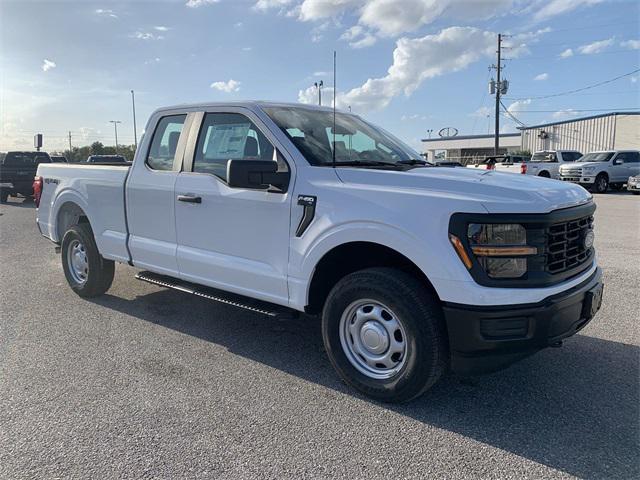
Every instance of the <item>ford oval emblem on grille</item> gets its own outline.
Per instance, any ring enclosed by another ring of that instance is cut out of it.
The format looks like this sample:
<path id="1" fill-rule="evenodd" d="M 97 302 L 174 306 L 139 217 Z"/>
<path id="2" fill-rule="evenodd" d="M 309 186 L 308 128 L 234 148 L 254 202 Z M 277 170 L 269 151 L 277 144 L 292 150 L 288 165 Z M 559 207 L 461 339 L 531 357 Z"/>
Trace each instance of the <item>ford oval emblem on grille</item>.
<path id="1" fill-rule="evenodd" d="M 586 250 L 590 249 L 593 245 L 595 236 L 594 231 L 590 229 L 585 234 L 583 240 L 584 247 Z"/>

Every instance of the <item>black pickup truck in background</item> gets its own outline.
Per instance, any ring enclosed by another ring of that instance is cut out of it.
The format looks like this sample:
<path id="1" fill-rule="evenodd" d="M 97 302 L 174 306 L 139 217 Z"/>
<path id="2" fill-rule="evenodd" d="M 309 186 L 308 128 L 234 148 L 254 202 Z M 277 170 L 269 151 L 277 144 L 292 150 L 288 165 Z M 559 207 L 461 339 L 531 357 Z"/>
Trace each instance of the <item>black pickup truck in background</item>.
<path id="1" fill-rule="evenodd" d="M 7 153 L 0 165 L 0 202 L 6 203 L 8 196 L 21 194 L 26 197 L 33 196 L 33 183 L 39 163 L 51 163 L 51 159 L 48 153 L 44 152 L 22 152 L 14 151 Z"/>

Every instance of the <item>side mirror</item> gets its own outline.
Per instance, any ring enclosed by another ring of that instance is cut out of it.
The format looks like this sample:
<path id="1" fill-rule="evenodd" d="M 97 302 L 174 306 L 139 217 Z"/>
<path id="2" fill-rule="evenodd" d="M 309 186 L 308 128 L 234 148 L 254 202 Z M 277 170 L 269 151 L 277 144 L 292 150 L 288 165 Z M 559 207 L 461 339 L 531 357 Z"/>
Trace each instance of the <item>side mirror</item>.
<path id="1" fill-rule="evenodd" d="M 285 193 L 289 184 L 290 172 L 277 172 L 278 166 L 276 161 L 262 160 L 240 160 L 236 159 L 227 161 L 227 182 L 230 187 L 261 190 L 266 190 L 273 186 Z"/>
<path id="2" fill-rule="evenodd" d="M 622 159 L 616 159 L 613 161 L 613 165 L 622 165 L 624 163 Z"/>

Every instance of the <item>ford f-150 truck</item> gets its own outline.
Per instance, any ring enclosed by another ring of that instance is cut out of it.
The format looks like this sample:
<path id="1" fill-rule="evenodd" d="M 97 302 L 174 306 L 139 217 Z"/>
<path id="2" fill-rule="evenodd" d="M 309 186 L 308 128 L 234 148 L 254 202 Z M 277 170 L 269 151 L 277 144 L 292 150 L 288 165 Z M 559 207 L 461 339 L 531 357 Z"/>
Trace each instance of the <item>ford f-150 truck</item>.
<path id="1" fill-rule="evenodd" d="M 112 285 L 115 261 L 139 268 L 138 279 L 268 315 L 287 315 L 298 312 L 321 315 L 322 335 L 328 357 L 342 379 L 365 394 L 382 401 L 408 401 L 428 389 L 448 370 L 469 373 L 497 370 L 576 333 L 592 319 L 601 305 L 603 286 L 593 247 L 593 199 L 585 189 L 570 183 L 485 171 L 430 166 L 396 137 L 353 114 L 304 105 L 256 102 L 200 104 L 159 109 L 151 116 L 132 165 L 40 164 L 34 184 L 38 202 L 37 223 L 41 233 L 59 245 L 65 277 L 73 290 L 84 298 L 102 294 Z"/>
<path id="2" fill-rule="evenodd" d="M 591 152 L 581 157 L 579 161 L 573 164 L 563 165 L 560 169 L 560 180 L 577 183 L 597 193 L 606 193 L 609 187 L 620 191 L 630 176 L 640 175 L 640 152 L 636 150 L 614 150 L 612 151 L 603 151 Z"/>

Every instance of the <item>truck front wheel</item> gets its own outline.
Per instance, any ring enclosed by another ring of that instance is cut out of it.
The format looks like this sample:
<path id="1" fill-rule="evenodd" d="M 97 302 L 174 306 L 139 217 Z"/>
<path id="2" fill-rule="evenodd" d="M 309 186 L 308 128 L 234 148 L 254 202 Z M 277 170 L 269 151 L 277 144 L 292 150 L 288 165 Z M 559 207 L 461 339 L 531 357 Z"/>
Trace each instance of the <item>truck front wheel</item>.
<path id="1" fill-rule="evenodd" d="M 115 266 L 114 261 L 103 259 L 98 250 L 90 226 L 86 223 L 81 223 L 70 227 L 64 235 L 61 246 L 62 263 L 66 279 L 73 291 L 82 297 L 94 297 L 105 293 L 110 287 L 114 278 Z"/>
<path id="2" fill-rule="evenodd" d="M 436 383 L 446 370 L 448 361 L 448 351 L 442 311 L 434 295 L 417 279 L 401 271 L 388 268 L 370 268 L 347 275 L 336 284 L 328 296 L 322 315 L 322 330 L 324 345 L 333 366 L 344 381 L 369 397 L 386 402 L 405 402 L 416 398 Z"/>
<path id="3" fill-rule="evenodd" d="M 604 193 L 608 190 L 609 184 L 608 176 L 603 173 L 599 173 L 601 174 L 598 174 L 595 180 L 593 187 L 593 191 L 596 193 Z"/>

